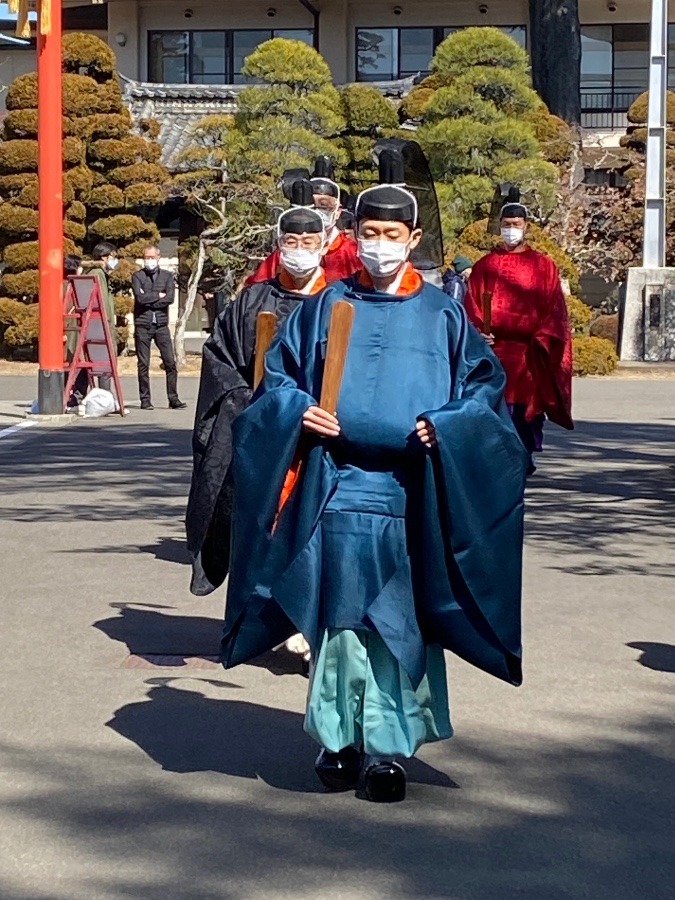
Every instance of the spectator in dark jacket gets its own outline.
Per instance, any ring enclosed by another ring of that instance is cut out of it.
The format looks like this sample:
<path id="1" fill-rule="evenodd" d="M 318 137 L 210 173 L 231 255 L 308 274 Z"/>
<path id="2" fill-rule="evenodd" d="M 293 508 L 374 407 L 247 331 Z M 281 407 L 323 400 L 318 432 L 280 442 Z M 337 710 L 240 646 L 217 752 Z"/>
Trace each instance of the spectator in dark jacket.
<path id="1" fill-rule="evenodd" d="M 443 275 L 443 291 L 461 303 L 463 302 L 467 289 L 467 283 L 472 270 L 472 263 L 470 259 L 464 256 L 457 255 L 453 260 L 451 266 Z"/>
<path id="2" fill-rule="evenodd" d="M 153 340 L 159 350 L 166 375 L 167 394 L 170 409 L 184 409 L 187 405 L 179 399 L 177 391 L 177 368 L 170 335 L 168 308 L 175 300 L 175 282 L 171 273 L 159 267 L 160 251 L 157 246 L 148 246 L 144 251 L 144 268 L 132 275 L 132 286 L 134 297 L 134 319 L 135 341 L 138 369 L 139 394 L 141 402 L 141 409 L 152 410 L 149 373 L 151 344 Z"/>

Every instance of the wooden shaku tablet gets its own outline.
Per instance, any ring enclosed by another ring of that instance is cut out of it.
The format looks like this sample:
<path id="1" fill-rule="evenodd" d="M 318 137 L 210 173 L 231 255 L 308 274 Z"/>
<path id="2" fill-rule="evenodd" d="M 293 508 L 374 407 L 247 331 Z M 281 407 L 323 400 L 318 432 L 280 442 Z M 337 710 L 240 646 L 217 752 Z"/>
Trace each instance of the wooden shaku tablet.
<path id="1" fill-rule="evenodd" d="M 320 407 L 332 414 L 336 413 L 339 395 L 347 354 L 354 316 L 354 306 L 346 301 L 340 300 L 335 302 L 332 309 L 329 328 L 320 402 Z"/>
<path id="2" fill-rule="evenodd" d="M 264 367 L 265 355 L 275 335 L 277 326 L 277 318 L 274 312 L 259 312 L 256 322 L 256 327 L 254 376 L 253 389 L 257 389 L 264 376 Z"/>

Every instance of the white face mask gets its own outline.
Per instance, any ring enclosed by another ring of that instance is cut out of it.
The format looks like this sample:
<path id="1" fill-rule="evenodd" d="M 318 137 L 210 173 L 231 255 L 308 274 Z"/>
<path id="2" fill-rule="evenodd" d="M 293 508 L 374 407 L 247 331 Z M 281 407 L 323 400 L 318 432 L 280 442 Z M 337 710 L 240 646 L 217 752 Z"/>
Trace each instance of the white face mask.
<path id="1" fill-rule="evenodd" d="M 513 226 L 506 226 L 501 228 L 501 235 L 502 239 L 507 246 L 516 246 L 522 243 L 524 239 L 524 228 Z"/>
<path id="2" fill-rule="evenodd" d="M 321 250 L 310 250 L 302 248 L 286 248 L 280 247 L 280 261 L 282 266 L 293 276 L 302 277 L 316 270 L 321 265 Z"/>
<path id="3" fill-rule="evenodd" d="M 410 252 L 408 242 L 404 243 L 388 240 L 377 240 L 358 238 L 358 256 L 366 269 L 373 277 L 387 277 L 395 274 L 407 260 Z"/>
<path id="4" fill-rule="evenodd" d="M 148 258 L 144 260 L 144 264 L 143 262 L 144 268 L 148 271 L 155 271 L 158 267 L 158 260 L 154 258 Z"/>
<path id="5" fill-rule="evenodd" d="M 326 231 L 331 230 L 337 219 L 337 210 L 326 209 L 322 208 L 316 208 L 316 212 L 320 215 L 324 223 Z"/>
<path id="6" fill-rule="evenodd" d="M 108 258 L 105 263 L 105 267 L 112 272 L 117 266 L 120 261 L 116 258 Z"/>

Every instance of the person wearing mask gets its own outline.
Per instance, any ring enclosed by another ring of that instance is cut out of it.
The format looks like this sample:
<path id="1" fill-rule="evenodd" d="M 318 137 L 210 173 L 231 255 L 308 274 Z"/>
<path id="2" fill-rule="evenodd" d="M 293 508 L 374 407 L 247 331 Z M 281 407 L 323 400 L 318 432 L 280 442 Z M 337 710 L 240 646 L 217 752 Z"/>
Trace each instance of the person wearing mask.
<path id="1" fill-rule="evenodd" d="M 468 280 L 472 272 L 472 261 L 467 257 L 459 255 L 452 260 L 451 265 L 442 277 L 443 285 L 443 291 L 457 301 L 462 303 L 466 294 Z"/>
<path id="2" fill-rule="evenodd" d="M 338 226 L 342 211 L 340 187 L 333 179 L 332 165 L 329 159 L 320 156 L 315 163 L 314 176 L 309 180 L 312 187 L 314 207 L 322 218 L 326 232 L 326 240 L 322 265 L 327 282 L 342 279 L 359 270 L 360 264 L 354 239 L 343 232 Z M 280 262 L 278 246 L 245 281 L 247 285 L 269 280 L 276 275 Z"/>
<path id="3" fill-rule="evenodd" d="M 192 562 L 191 592 L 197 595 L 209 594 L 223 583 L 228 569 L 230 526 L 231 487 L 226 478 L 231 461 L 232 449 L 231 425 L 234 419 L 248 404 L 252 395 L 255 357 L 256 322 L 259 312 L 274 312 L 279 326 L 297 306 L 325 288 L 327 282 L 320 264 L 326 239 L 323 219 L 313 207 L 312 186 L 306 181 L 298 181 L 292 187 L 293 208 L 282 213 L 277 222 L 277 244 L 280 262 L 277 275 L 272 279 L 247 287 L 227 305 L 216 320 L 212 334 L 204 345 L 202 367 L 193 436 L 193 472 L 186 516 L 187 543 Z"/>
<path id="4" fill-rule="evenodd" d="M 513 685 L 521 682 L 520 608 L 523 504 L 527 457 L 503 402 L 504 372 L 493 352 L 469 323 L 462 306 L 425 281 L 408 259 L 422 237 L 415 196 L 403 187 L 403 157 L 384 150 L 379 159 L 381 185 L 361 192 L 355 210 L 361 271 L 296 307 L 267 352 L 264 380 L 254 399 L 234 422 L 232 549 L 222 659 L 227 668 L 254 658 L 300 630 L 310 645 L 313 663 L 304 727 L 321 748 L 314 768 L 329 791 L 354 790 L 363 771 L 367 799 L 375 803 L 404 800 L 407 781 L 401 759 L 412 757 L 422 744 L 452 736 L 443 648 Z M 339 299 L 353 304 L 354 315 L 337 409 L 319 407 L 331 311 Z"/>
<path id="5" fill-rule="evenodd" d="M 175 284 L 173 276 L 169 271 L 159 268 L 160 251 L 157 246 L 151 245 L 145 248 L 143 255 L 143 268 L 132 275 L 132 287 L 134 298 L 134 330 L 137 359 L 139 391 L 142 410 L 152 410 L 149 370 L 150 364 L 151 345 L 154 341 L 160 353 L 165 373 L 169 409 L 185 409 L 187 404 L 180 400 L 177 390 L 177 368 L 170 334 L 168 308 L 175 300 Z"/>
<path id="6" fill-rule="evenodd" d="M 546 418 L 566 429 L 573 429 L 571 409 L 572 357 L 572 335 L 564 296 L 557 267 L 550 257 L 533 249 L 527 242 L 528 210 L 519 202 L 504 204 L 500 214 L 501 245 L 474 264 L 465 299 L 465 306 L 469 319 L 483 332 L 486 297 L 490 303 L 491 333 L 486 336 L 505 369 L 507 380 L 505 397 L 517 431 L 530 455 L 542 451 L 544 422 Z"/>

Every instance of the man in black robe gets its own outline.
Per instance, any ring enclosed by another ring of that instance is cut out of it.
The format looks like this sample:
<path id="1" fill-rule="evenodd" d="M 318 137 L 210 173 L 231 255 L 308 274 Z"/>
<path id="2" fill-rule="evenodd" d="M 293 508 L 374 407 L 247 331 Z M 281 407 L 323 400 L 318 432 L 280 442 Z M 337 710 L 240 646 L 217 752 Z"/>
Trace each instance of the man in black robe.
<path id="1" fill-rule="evenodd" d="M 231 482 L 227 476 L 232 454 L 231 426 L 234 419 L 248 404 L 253 392 L 256 323 L 259 312 L 275 313 L 279 326 L 304 297 L 319 293 L 327 285 L 320 260 L 326 241 L 324 222 L 318 212 L 310 207 L 313 203 L 312 186 L 306 180 L 294 184 L 293 206 L 279 217 L 276 233 L 281 266 L 275 278 L 246 287 L 224 310 L 216 320 L 212 334 L 204 346 L 202 368 L 193 437 L 193 474 L 186 516 L 187 543 L 192 563 L 191 592 L 196 595 L 209 594 L 223 583 L 228 571 L 230 534 Z"/>

